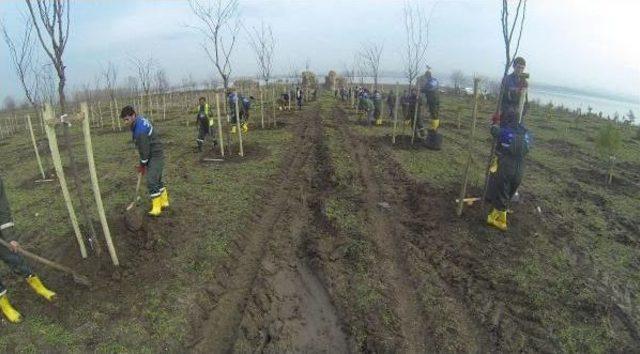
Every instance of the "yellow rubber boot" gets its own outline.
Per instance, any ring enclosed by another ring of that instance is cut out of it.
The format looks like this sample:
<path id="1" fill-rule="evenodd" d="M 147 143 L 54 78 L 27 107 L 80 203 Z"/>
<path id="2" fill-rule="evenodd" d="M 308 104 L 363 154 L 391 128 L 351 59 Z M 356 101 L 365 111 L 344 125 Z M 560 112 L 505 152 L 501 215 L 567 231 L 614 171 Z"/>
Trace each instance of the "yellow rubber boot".
<path id="1" fill-rule="evenodd" d="M 0 309 L 9 322 L 14 323 L 18 323 L 22 321 L 22 317 L 20 313 L 11 305 L 5 293 L 0 296 Z"/>
<path id="2" fill-rule="evenodd" d="M 488 216 L 487 219 L 487 225 L 494 227 L 502 231 L 506 231 L 507 227 L 506 228 L 506 223 L 503 223 L 501 219 L 501 214 L 504 212 L 501 212 L 494 208 Z"/>
<path id="3" fill-rule="evenodd" d="M 161 196 L 159 196 L 152 199 L 152 208 L 148 213 L 149 216 L 153 216 L 155 217 L 160 216 L 162 209 L 162 200 Z"/>
<path id="4" fill-rule="evenodd" d="M 37 275 L 32 275 L 26 279 L 26 280 L 33 290 L 39 295 L 43 297 L 49 301 L 53 301 L 56 297 L 56 293 L 46 288 L 41 281 Z"/>
<path id="5" fill-rule="evenodd" d="M 164 187 L 162 191 L 160 196 L 161 200 L 161 208 L 164 208 L 169 207 L 169 200 L 168 191 L 166 187 Z"/>
<path id="6" fill-rule="evenodd" d="M 489 169 L 490 173 L 496 173 L 498 168 L 498 160 L 496 156 L 493 156 L 491 162 L 490 167 Z"/>
<path id="7" fill-rule="evenodd" d="M 507 212 L 506 210 L 504 211 L 500 211 L 498 215 L 498 219 L 501 224 L 502 224 L 504 228 L 503 232 L 507 230 Z"/>
<path id="8" fill-rule="evenodd" d="M 438 119 L 432 119 L 431 121 L 431 125 L 430 130 L 437 131 L 437 128 L 438 130 L 440 124 L 440 120 Z"/>
<path id="9" fill-rule="evenodd" d="M 232 125 L 231 129 L 231 133 L 234 134 L 236 133 L 236 125 Z"/>
<path id="10" fill-rule="evenodd" d="M 383 122 L 381 118 L 380 118 L 378 119 L 377 119 L 375 124 L 379 126 L 383 124 Z"/>
<path id="11" fill-rule="evenodd" d="M 249 129 L 248 128 L 248 123 L 245 122 L 244 124 L 243 122 L 241 126 L 243 133 L 247 133 Z"/>

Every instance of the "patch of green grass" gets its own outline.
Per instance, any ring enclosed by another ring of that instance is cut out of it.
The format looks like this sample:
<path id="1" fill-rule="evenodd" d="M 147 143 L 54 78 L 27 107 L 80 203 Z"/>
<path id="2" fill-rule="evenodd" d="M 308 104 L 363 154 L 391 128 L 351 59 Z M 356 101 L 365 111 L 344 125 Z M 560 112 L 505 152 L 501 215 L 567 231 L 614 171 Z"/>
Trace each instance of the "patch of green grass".
<path id="1" fill-rule="evenodd" d="M 62 318 L 41 311 L 42 305 L 22 288 L 13 289 L 17 304 L 27 316 L 23 325 L 3 328 L 0 346 L 30 349 L 34 352 L 53 351 L 87 352 L 94 343 L 98 352 L 139 352 L 180 351 L 188 328 L 190 295 L 201 290 L 200 285 L 215 278 L 215 268 L 228 256 L 230 242 L 245 231 L 250 214 L 256 210 L 261 193 L 269 186 L 281 163 L 283 154 L 293 136 L 287 129 L 261 130 L 254 125 L 244 139 L 250 148 L 244 161 L 208 165 L 199 162 L 199 155 L 192 152 L 195 142 L 195 126 L 185 126 L 186 118 L 190 117 L 175 99 L 167 110 L 167 120 L 162 120 L 156 111 L 153 116 L 155 126 L 165 145 L 165 179 L 173 203 L 168 215 L 172 227 L 156 229 L 155 248 L 163 258 L 149 260 L 161 262 L 168 271 L 159 278 L 148 279 L 148 274 L 135 274 L 146 296 L 141 303 L 139 293 L 122 293 L 117 287 L 102 289 L 94 298 L 78 291 L 77 301 L 61 303 Z M 33 183 L 39 176 L 30 140 L 22 132 L 1 142 L 0 157 L 3 161 L 2 175 L 9 197 L 21 240 L 25 248 L 66 264 L 66 255 L 79 253 L 57 181 L 39 184 Z M 92 136 L 97 170 L 105 208 L 116 247 L 122 247 L 128 234 L 113 231 L 122 229 L 120 216 L 133 197 L 136 177 L 134 169 L 138 159 L 129 131 L 113 132 L 107 124 L 104 129 L 93 129 Z M 87 207 L 92 219 L 97 220 L 79 125 L 71 128 L 73 144 Z M 83 224 L 70 170 L 64 169 L 79 220 Z M 89 329 L 81 335 L 74 332 L 88 317 L 94 322 L 97 329 Z M 56 290 L 61 276 L 45 271 L 47 283 Z M 64 141 L 60 131 L 58 137 L 64 166 L 69 166 L 69 160 L 62 146 Z M 47 170 L 52 168 L 50 157 L 43 147 L 41 153 Z M 141 209 L 147 208 L 146 189 L 143 182 Z M 25 344 L 23 338 L 29 338 L 42 331 L 41 338 Z M 42 146 L 48 145 L 40 130 L 35 129 Z M 121 257 L 120 262 L 129 268 L 129 259 Z M 101 238 L 100 226 L 96 220 L 95 225 Z M 233 154 L 237 155 L 238 146 L 235 142 Z M 126 279 L 122 287 L 131 289 Z M 34 312 L 43 314 L 33 317 Z"/>
<path id="2" fill-rule="evenodd" d="M 551 328 L 549 342 L 558 344 L 558 350 L 573 352 L 599 352 L 620 349 L 612 342 L 629 346 L 627 335 L 612 334 L 609 327 L 622 328 L 618 319 L 609 320 L 606 313 L 591 314 L 592 320 L 584 323 L 585 310 L 580 304 L 609 309 L 611 300 L 631 308 L 640 302 L 622 295 L 640 291 L 640 278 L 637 271 L 640 252 L 635 245 L 638 239 L 634 221 L 640 219 L 640 210 L 637 206 L 637 198 L 640 193 L 640 156 L 633 129 L 618 129 L 622 143 L 618 150 L 614 178 L 620 178 L 619 186 L 607 187 L 604 183 L 606 164 L 598 155 L 595 141 L 599 131 L 609 123 L 598 118 L 577 118 L 572 112 L 532 105 L 525 122 L 533 136 L 533 146 L 525 161 L 525 174 L 520 190 L 524 203 L 513 207 L 519 218 L 539 219 L 535 240 L 519 241 L 524 253 L 517 259 L 506 257 L 488 259 L 486 276 L 493 282 L 515 281 L 519 291 L 526 294 L 530 307 L 524 310 L 539 314 L 542 328 Z M 443 150 L 436 152 L 422 149 L 413 149 L 402 146 L 392 147 L 392 157 L 415 179 L 441 191 L 458 193 L 468 155 L 471 103 L 468 99 L 446 95 L 441 98 L 441 132 L 444 136 Z M 491 144 L 487 123 L 496 103 L 487 100 L 480 105 L 475 137 L 471 142 L 472 167 L 468 192 L 477 193 L 484 186 L 484 173 Z M 354 131 L 379 139 L 391 139 L 391 126 L 368 128 L 355 126 Z M 438 302 L 442 296 L 437 290 L 424 288 L 426 306 L 437 306 L 428 299 Z M 477 238 L 476 232 L 461 226 L 459 237 Z M 462 108 L 462 127 L 457 129 L 457 111 Z M 523 235 L 506 234 L 508 238 L 517 239 Z M 632 314 L 634 323 L 640 323 L 640 318 Z M 451 237 L 453 248 L 459 238 Z M 541 207 L 542 215 L 536 213 L 536 207 Z M 510 218 L 514 224 L 518 218 Z M 411 129 L 405 129 L 406 136 Z"/>

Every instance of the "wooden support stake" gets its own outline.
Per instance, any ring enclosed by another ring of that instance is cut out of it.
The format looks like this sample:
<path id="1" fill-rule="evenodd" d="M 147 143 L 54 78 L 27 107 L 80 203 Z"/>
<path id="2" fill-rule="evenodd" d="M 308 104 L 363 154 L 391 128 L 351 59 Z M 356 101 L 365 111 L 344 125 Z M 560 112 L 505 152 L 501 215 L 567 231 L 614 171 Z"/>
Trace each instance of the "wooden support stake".
<path id="1" fill-rule="evenodd" d="M 190 119 L 191 119 L 187 113 L 186 117 L 187 115 L 186 123 L 187 128 L 189 125 Z M 188 110 L 188 106 L 184 109 L 187 110 Z"/>
<path id="2" fill-rule="evenodd" d="M 397 128 L 398 116 L 399 96 L 399 82 L 397 82 L 396 85 L 396 93 L 394 109 L 393 114 L 394 121 L 393 125 L 392 142 L 394 145 L 396 142 L 396 136 Z"/>
<path id="3" fill-rule="evenodd" d="M 359 106 L 359 101 L 360 100 L 356 99 L 357 103 L 356 101 L 355 108 L 355 112 L 356 120 L 358 120 Z"/>
<path id="4" fill-rule="evenodd" d="M 109 104 L 112 128 L 112 131 L 115 131 L 116 127 L 116 125 L 114 115 L 114 105 L 113 101 L 110 100 Z"/>
<path id="5" fill-rule="evenodd" d="M 117 123 L 118 129 L 118 131 L 121 131 L 121 120 L 119 116 L 119 114 L 118 103 L 117 98 L 114 98 L 115 115 L 115 119 Z"/>
<path id="6" fill-rule="evenodd" d="M 36 110 L 36 115 L 40 117 L 40 123 L 42 135 L 44 135 L 46 134 L 44 128 L 45 130 L 44 125 L 45 125 L 43 116 L 41 112 L 42 111 Z"/>
<path id="7" fill-rule="evenodd" d="M 354 100 L 355 91 L 352 85 L 350 88 L 350 95 L 351 107 L 354 107 L 355 99 Z"/>
<path id="8" fill-rule="evenodd" d="M 469 178 L 471 167 L 473 155 L 473 144 L 472 144 L 475 134 L 477 116 L 478 104 L 478 88 L 480 80 L 479 78 L 474 78 L 474 101 L 472 115 L 472 121 L 470 135 L 467 141 L 467 146 L 468 156 L 464 174 L 463 181 L 460 193 L 458 200 L 457 215 L 460 216 L 462 215 L 463 206 L 465 201 L 466 190 Z"/>
<path id="9" fill-rule="evenodd" d="M 60 155 L 55 131 L 54 114 L 52 108 L 49 104 L 45 104 L 44 116 L 45 122 L 45 131 L 47 135 L 51 152 L 54 167 L 60 183 L 63 196 L 79 246 L 82 258 L 87 258 L 87 253 L 83 238 L 81 234 L 71 198 L 68 190 Z"/>
<path id="10" fill-rule="evenodd" d="M 231 122 L 230 121 L 230 117 L 229 113 L 227 109 L 227 101 L 228 97 L 226 92 L 224 90 L 223 93 L 223 97 L 224 99 L 222 100 L 223 106 L 223 111 L 227 119 L 227 123 Z"/>
<path id="11" fill-rule="evenodd" d="M 86 152 L 94 196 L 98 212 L 104 235 L 111 258 L 114 265 L 118 267 L 119 263 L 112 240 L 105 213 L 99 186 L 95 164 L 88 116 L 89 118 L 89 110 L 86 102 L 81 102 L 81 110 L 85 116 L 82 125 Z"/>
<path id="12" fill-rule="evenodd" d="M 33 129 L 31 120 L 30 115 L 27 115 L 27 123 L 35 153 L 38 166 L 42 176 L 42 181 L 46 180 L 46 176 L 44 171 L 39 153 Z"/>
<path id="13" fill-rule="evenodd" d="M 166 120 L 166 94 L 163 94 L 162 98 L 163 106 L 163 121 Z"/>
<path id="14" fill-rule="evenodd" d="M 236 123 L 236 127 L 238 132 L 239 152 L 239 155 L 243 157 L 244 155 L 243 144 L 242 137 L 242 133 L 239 115 L 239 110 L 238 105 L 239 97 L 240 96 L 236 95 L 235 106 Z"/>
<path id="15" fill-rule="evenodd" d="M 98 108 L 100 123 L 101 128 L 105 127 L 104 126 L 103 118 L 103 114 L 101 106 L 101 102 L 99 100 L 97 105 L 98 107 Z"/>
<path id="16" fill-rule="evenodd" d="M 412 126 L 412 130 L 411 145 L 415 144 L 414 143 L 416 133 L 416 129 L 417 121 L 419 113 L 419 109 L 420 105 L 419 105 L 421 97 L 420 98 L 421 91 L 420 93 L 420 89 L 418 86 L 417 93 L 416 102 L 415 104 L 413 122 Z"/>
<path id="17" fill-rule="evenodd" d="M 265 126 L 264 123 L 264 109 L 263 104 L 264 106 L 263 95 L 263 90 L 261 89 L 259 90 L 260 94 L 260 106 L 261 122 L 261 126 L 263 130 Z"/>
<path id="18" fill-rule="evenodd" d="M 276 95 L 276 90 L 274 85 L 272 88 L 273 103 L 272 108 L 272 117 L 273 127 L 275 128 L 277 127 L 276 116 L 276 106 L 277 102 Z"/>
<path id="19" fill-rule="evenodd" d="M 221 117 L 220 108 L 219 97 L 219 96 L 216 92 L 215 98 L 216 102 L 217 124 L 218 122 L 218 131 L 220 150 L 221 156 L 224 157 L 225 153 L 224 148 L 224 144 L 223 131 Z"/>

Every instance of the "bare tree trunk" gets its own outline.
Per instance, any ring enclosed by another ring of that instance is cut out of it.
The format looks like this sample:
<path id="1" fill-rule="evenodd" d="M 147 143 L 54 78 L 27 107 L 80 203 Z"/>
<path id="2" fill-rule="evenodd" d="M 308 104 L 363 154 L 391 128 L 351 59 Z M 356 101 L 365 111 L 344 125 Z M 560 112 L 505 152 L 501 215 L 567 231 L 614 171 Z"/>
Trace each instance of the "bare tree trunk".
<path id="1" fill-rule="evenodd" d="M 53 111 L 50 105 L 46 103 L 44 115 L 46 124 L 47 123 L 51 122 L 52 126 L 45 125 L 45 128 L 47 135 L 52 156 L 52 160 L 60 183 L 63 195 L 71 221 L 80 249 L 82 258 L 87 258 L 87 253 L 84 242 L 77 220 L 67 185 L 61 162 L 57 141 L 54 124 L 55 119 L 53 115 Z"/>
<path id="2" fill-rule="evenodd" d="M 608 185 L 611 185 L 612 182 L 613 172 L 615 161 L 615 156 L 610 156 L 609 161 L 608 175 L 607 182 Z"/>
<path id="3" fill-rule="evenodd" d="M 263 130 L 265 126 L 264 123 L 264 104 L 263 95 L 263 91 L 264 90 L 260 89 L 260 106 L 261 122 L 261 126 Z"/>
<path id="4" fill-rule="evenodd" d="M 82 102 L 81 108 L 85 118 L 82 125 L 85 142 L 85 146 L 94 196 L 98 212 L 104 235 L 111 258 L 114 265 L 118 267 L 119 263 L 115 249 L 112 241 L 110 232 L 105 213 L 98 181 L 93 154 L 93 149 L 90 135 L 90 131 L 88 119 L 88 107 L 86 102 Z M 95 239 L 96 245 L 96 251 L 101 249 L 97 239 Z"/>
<path id="5" fill-rule="evenodd" d="M 235 102 L 236 125 L 238 133 L 239 151 L 239 155 L 243 157 L 244 155 L 243 145 L 242 136 L 242 131 L 239 116 L 239 110 L 238 105 L 239 97 Z"/>
<path id="6" fill-rule="evenodd" d="M 97 247 L 93 248 L 96 241 L 96 233 L 88 213 L 88 209 L 85 202 L 84 195 L 77 167 L 77 163 L 75 158 L 75 154 L 73 151 L 69 125 L 66 123 L 62 123 L 63 127 L 63 132 L 64 146 L 70 161 L 71 171 L 74 183 L 74 187 L 79 200 L 82 218 L 85 225 L 88 229 L 90 234 L 89 239 L 91 248 L 95 250 L 98 255 L 101 250 Z M 63 70 L 60 74 L 60 82 L 58 88 L 60 109 L 63 115 L 66 111 L 66 98 L 64 92 L 64 86 L 65 80 L 64 75 L 65 75 Z"/>
<path id="7" fill-rule="evenodd" d="M 472 116 L 472 124 L 470 134 L 467 143 L 468 156 L 463 179 L 461 190 L 459 197 L 458 205 L 457 210 L 457 215 L 461 217 L 468 181 L 471 168 L 471 164 L 473 159 L 473 145 L 472 143 L 475 135 L 476 123 L 478 107 L 478 91 L 479 79 L 474 77 L 474 102 Z"/>
<path id="8" fill-rule="evenodd" d="M 419 87 L 418 86 L 417 93 L 416 104 L 415 104 L 413 121 L 412 128 L 411 146 L 412 144 L 413 146 L 416 133 L 416 128 L 418 116 L 421 112 L 419 112 L 420 104 L 421 96 L 420 98 L 421 92 L 421 91 Z"/>
<path id="9" fill-rule="evenodd" d="M 221 157 L 222 156 L 223 158 L 225 154 L 224 149 L 224 142 L 225 140 L 223 136 L 223 131 L 221 118 L 220 107 L 219 96 L 216 92 L 215 98 L 216 102 L 216 107 L 218 131 Z"/>
<path id="10" fill-rule="evenodd" d="M 398 115 L 399 95 L 399 84 L 397 81 L 396 86 L 396 94 L 394 107 L 393 116 L 394 121 L 393 124 L 392 143 L 395 144 L 396 142 L 396 135 L 397 129 Z"/>
<path id="11" fill-rule="evenodd" d="M 276 93 L 275 86 L 273 86 L 272 89 L 273 104 L 272 105 L 272 115 L 273 127 L 275 128 L 277 127 L 276 116 Z"/>

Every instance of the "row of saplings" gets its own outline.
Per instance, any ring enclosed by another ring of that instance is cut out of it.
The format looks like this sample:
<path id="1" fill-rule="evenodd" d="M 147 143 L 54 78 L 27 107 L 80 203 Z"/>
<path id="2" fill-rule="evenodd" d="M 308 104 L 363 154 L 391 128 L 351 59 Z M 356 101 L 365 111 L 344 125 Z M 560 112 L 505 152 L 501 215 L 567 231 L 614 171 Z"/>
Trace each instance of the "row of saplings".
<path id="1" fill-rule="evenodd" d="M 133 141 L 139 155 L 139 159 L 136 169 L 140 176 L 145 176 L 149 196 L 151 201 L 151 208 L 147 215 L 157 217 L 170 205 L 168 190 L 163 180 L 164 160 L 164 151 L 159 132 L 149 119 L 137 113 L 133 106 L 129 105 L 122 108 L 120 117 L 131 132 Z M 15 230 L 15 226 L 2 178 L 0 176 L 0 245 L 0 257 L 4 263 L 8 265 L 13 273 L 22 276 L 33 290 L 48 301 L 55 301 L 56 293 L 45 286 L 38 276 L 33 271 L 22 254 L 30 254 L 22 249 Z M 247 133 L 249 128 L 248 123 L 252 97 L 246 97 L 232 89 L 227 92 L 227 120 L 231 125 L 231 133 L 241 137 L 241 132 Z M 202 147 L 206 137 L 211 136 L 214 148 L 217 142 L 214 126 L 214 116 L 205 98 L 201 97 L 195 110 L 198 132 L 196 139 L 198 151 L 202 151 Z M 18 323 L 22 321 L 22 315 L 12 306 L 7 295 L 7 290 L 0 280 L 0 310 L 6 319 L 12 323 Z M 297 106 L 301 109 L 303 102 L 303 91 L 298 87 L 294 92 L 288 92 L 282 95 L 288 102 L 289 108 L 292 95 L 296 100 Z M 285 109 L 284 104 L 280 99 L 281 109 Z"/>
<path id="2" fill-rule="evenodd" d="M 528 109 L 527 89 L 529 75 L 524 72 L 526 64 L 524 58 L 518 57 L 512 62 L 513 71 L 504 77 L 496 113 L 492 117 L 490 132 L 494 140 L 483 197 L 473 198 L 466 198 L 466 181 L 463 186 L 463 191 L 458 201 L 460 205 L 460 213 L 463 202 L 471 203 L 484 199 L 494 206 L 487 216 L 486 224 L 502 231 L 507 231 L 507 212 L 521 182 L 523 176 L 524 158 L 528 153 L 530 144 L 530 135 L 523 122 Z M 395 143 L 398 109 L 400 105 L 402 111 L 403 125 L 412 127 L 412 142 L 417 137 L 423 140 L 426 147 L 435 150 L 440 150 L 442 146 L 442 135 L 437 131 L 440 125 L 439 112 L 440 105 L 438 81 L 429 69 L 419 81 L 417 87 L 398 95 L 392 89 L 384 101 L 381 93 L 377 90 L 371 92 L 365 87 L 343 88 L 335 91 L 335 96 L 345 101 L 353 97 L 358 99 L 356 109 L 363 112 L 369 125 L 382 125 L 383 101 L 386 105 L 390 119 L 394 122 L 393 141 Z M 420 111 L 423 106 L 427 106 L 430 117 L 430 124 L 426 127 Z M 475 130 L 476 105 L 474 109 L 474 124 L 472 129 Z"/>

